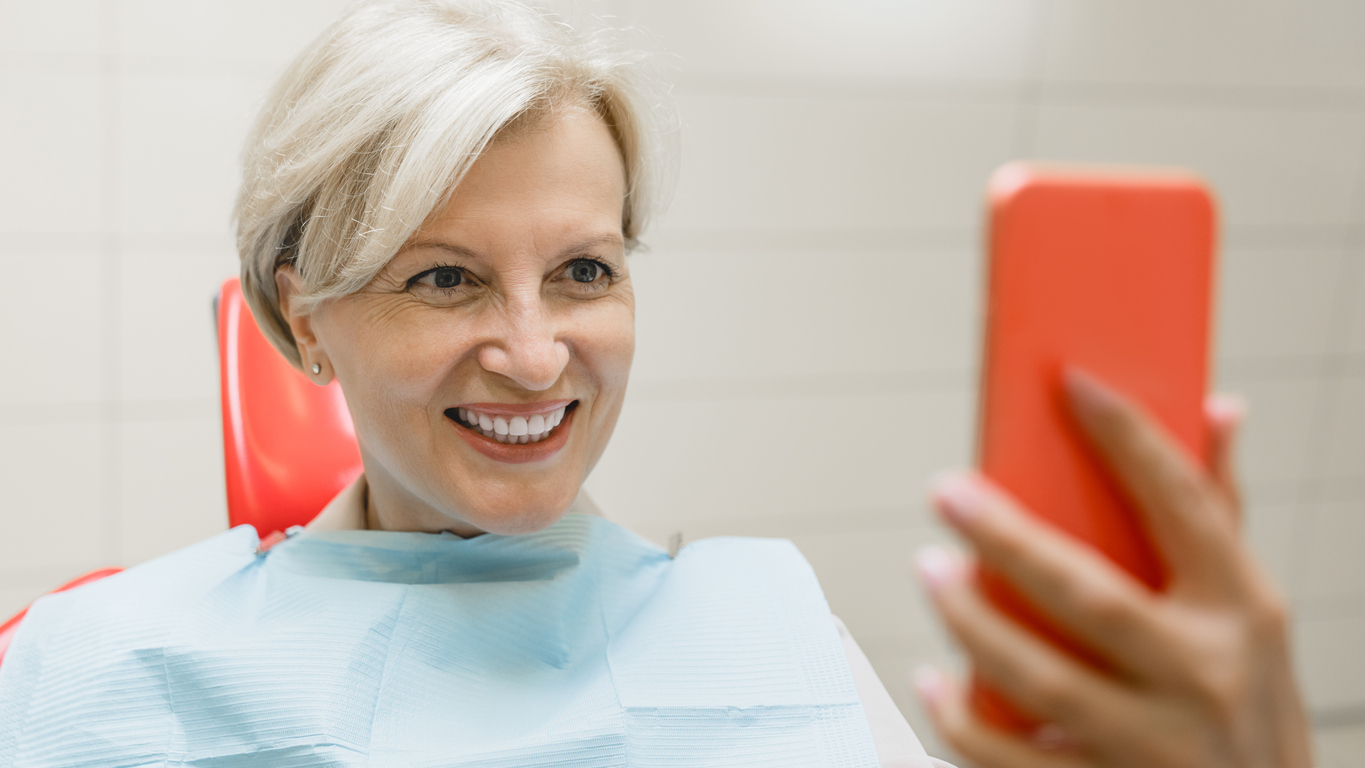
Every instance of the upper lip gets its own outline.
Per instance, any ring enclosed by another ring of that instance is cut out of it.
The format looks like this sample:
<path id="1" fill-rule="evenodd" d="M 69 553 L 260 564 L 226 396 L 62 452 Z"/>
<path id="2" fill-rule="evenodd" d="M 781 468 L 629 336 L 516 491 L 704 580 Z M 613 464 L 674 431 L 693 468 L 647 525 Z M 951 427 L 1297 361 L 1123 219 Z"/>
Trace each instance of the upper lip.
<path id="1" fill-rule="evenodd" d="M 570 399 L 555 400 L 521 404 L 515 403 L 476 403 L 460 404 L 454 407 L 485 414 L 492 416 L 528 416 L 549 413 L 567 406 L 576 400 Z"/>

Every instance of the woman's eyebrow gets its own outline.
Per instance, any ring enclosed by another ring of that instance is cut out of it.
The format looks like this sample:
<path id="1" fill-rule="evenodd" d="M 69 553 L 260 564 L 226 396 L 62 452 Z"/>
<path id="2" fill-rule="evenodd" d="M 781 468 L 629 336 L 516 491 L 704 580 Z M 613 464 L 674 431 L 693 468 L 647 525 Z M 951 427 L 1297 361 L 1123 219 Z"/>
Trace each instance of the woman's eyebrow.
<path id="1" fill-rule="evenodd" d="M 584 254 L 592 251 L 602 245 L 620 247 L 624 247 L 624 238 L 618 233 L 607 233 L 581 241 L 563 250 L 560 254 L 560 258 Z"/>
<path id="2" fill-rule="evenodd" d="M 624 238 L 618 233 L 607 233 L 585 239 L 562 250 L 558 256 L 562 258 L 589 253 L 601 246 L 612 246 L 620 248 L 624 246 Z M 442 250 L 472 260 L 484 260 L 485 256 L 479 252 L 457 244 L 436 240 L 417 240 L 406 244 L 400 251 L 428 248 Z"/>
<path id="3" fill-rule="evenodd" d="M 471 260 L 484 260 L 483 254 L 463 246 L 442 241 L 419 240 L 408 243 L 401 248 L 400 252 L 409 250 L 425 248 L 432 248 L 449 252 L 455 255 L 464 257 Z"/>

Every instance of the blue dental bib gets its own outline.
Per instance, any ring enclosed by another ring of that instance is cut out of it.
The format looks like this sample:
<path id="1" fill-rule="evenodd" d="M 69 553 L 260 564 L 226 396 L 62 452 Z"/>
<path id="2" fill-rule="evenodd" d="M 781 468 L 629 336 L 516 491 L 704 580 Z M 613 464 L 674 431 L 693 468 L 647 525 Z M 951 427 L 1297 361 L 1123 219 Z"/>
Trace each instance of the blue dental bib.
<path id="1" fill-rule="evenodd" d="M 732 538 L 707 539 L 685 547 L 676 558 L 600 517 L 573 514 L 538 534 L 461 539 L 452 535 L 359 531 L 301 534 L 258 556 L 256 532 L 247 525 L 88 586 L 43 598 L 32 607 L 0 669 L 0 765 L 11 766 L 490 766 L 877 766 L 873 743 L 838 636 L 814 573 L 790 541 Z"/>

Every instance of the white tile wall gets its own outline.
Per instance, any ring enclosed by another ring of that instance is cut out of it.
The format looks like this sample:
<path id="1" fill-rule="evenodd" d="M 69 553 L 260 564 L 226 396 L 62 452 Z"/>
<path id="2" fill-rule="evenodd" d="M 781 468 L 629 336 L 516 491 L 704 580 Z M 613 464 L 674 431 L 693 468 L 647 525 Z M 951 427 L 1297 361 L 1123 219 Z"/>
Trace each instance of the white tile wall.
<path id="1" fill-rule="evenodd" d="M 1259 561 L 1267 570 L 1277 584 L 1284 585 L 1289 583 L 1294 575 L 1294 527 L 1302 522 L 1298 514 L 1302 506 L 1293 500 L 1294 494 L 1280 494 L 1281 498 L 1277 499 L 1274 494 L 1264 492 L 1258 493 L 1253 487 L 1250 491 L 1246 507 L 1243 511 L 1243 536 Z M 1263 500 L 1267 495 L 1273 500 Z"/>
<path id="2" fill-rule="evenodd" d="M 1351 0 L 1226 0 L 1190 4 L 1172 0 L 1139 3 L 1094 3 L 1083 0 L 1060 0 L 1053 5 L 1046 41 L 1045 70 L 1049 78 L 1107 85 L 1130 83 L 1241 86 L 1357 87 L 1365 84 L 1365 53 L 1355 32 L 1365 23 L 1365 7 Z"/>
<path id="3" fill-rule="evenodd" d="M 224 278 L 235 273 L 238 265 L 234 247 L 229 243 L 200 243 L 174 239 L 164 244 L 135 240 L 125 244 L 125 254 L 119 259 L 119 304 L 118 321 L 120 358 L 119 385 L 122 398 L 135 401 L 192 399 L 216 402 L 219 392 L 218 368 L 212 300 Z"/>
<path id="4" fill-rule="evenodd" d="M 240 174 L 237 164 L 243 139 L 268 85 L 268 81 L 223 74 L 165 72 L 122 77 L 119 120 L 120 228 L 126 233 L 215 233 L 227 231 Z"/>
<path id="5" fill-rule="evenodd" d="M 221 427 L 214 403 L 209 403 L 202 417 L 161 421 L 132 422 L 125 425 L 120 436 L 118 469 L 120 479 L 117 520 L 118 550 L 122 562 L 136 563 L 185 546 L 225 530 L 227 517 L 222 466 L 223 461 Z"/>
<path id="6" fill-rule="evenodd" d="M 1339 245 L 1288 247 L 1250 247 L 1231 245 L 1223 250 L 1219 271 L 1218 356 L 1223 359 L 1290 358 L 1318 358 L 1326 354 L 1335 303 L 1322 299 L 1333 294 L 1341 275 L 1343 248 Z"/>
<path id="7" fill-rule="evenodd" d="M 1350 272 L 1354 285 L 1347 288 L 1347 310 L 1344 319 L 1347 325 L 1343 335 L 1343 353 L 1365 358 L 1365 255 L 1358 253 L 1354 255 L 1354 263 Z"/>
<path id="8" fill-rule="evenodd" d="M 118 29 L 121 46 L 126 55 L 141 57 L 198 59 L 261 60 L 284 65 L 350 4 L 345 0 L 292 0 L 286 3 L 267 0 L 199 0 L 191 4 L 172 0 L 121 0 L 118 5 Z"/>
<path id="9" fill-rule="evenodd" d="M 1042 158 L 1179 165 L 1195 169 L 1211 181 L 1220 197 L 1222 221 L 1229 227 L 1339 227 L 1351 222 L 1365 126 L 1365 111 L 1344 106 L 1325 109 L 1269 106 L 1168 103 L 1144 99 L 1123 100 L 1107 98 L 1095 103 L 1046 101 L 1039 107 L 1034 153 Z"/>
<path id="10" fill-rule="evenodd" d="M 632 20 L 653 33 L 683 71 L 726 75 L 757 75 L 807 79 L 854 78 L 870 80 L 1018 80 L 1028 68 L 1041 3 L 1012 0 L 929 0 L 907 4 L 874 0 L 846 0 L 834 12 L 830 4 L 812 0 L 698 0 L 690 3 L 634 2 Z"/>
<path id="11" fill-rule="evenodd" d="M 1359 241 L 1365 121 L 1365 8 L 1353 0 L 1229 0 L 1111 4 L 1058 0 L 927 0 L 916 2 L 545 0 L 577 20 L 610 15 L 650 29 L 676 75 L 684 128 L 678 201 L 634 266 L 640 305 L 636 377 L 616 438 L 588 486 L 610 516 L 661 542 L 671 533 L 788 536 L 802 546 L 891 692 L 933 751 L 938 749 L 903 681 L 919 662 L 958 663 L 904 568 L 916 544 L 945 537 L 923 508 L 924 485 L 934 471 L 971 460 L 981 185 L 992 167 L 1016 154 L 1071 160 L 1187 164 L 1218 188 L 1229 230 L 1219 298 L 1219 387 L 1247 394 L 1252 406 L 1241 462 L 1249 487 L 1248 540 L 1275 575 L 1299 585 L 1298 659 L 1318 719 L 1322 766 L 1358 765 L 1365 685 L 1356 656 L 1365 639 L 1365 579 L 1353 556 L 1365 507 L 1365 252 Z M 234 270 L 228 222 L 243 132 L 273 76 L 345 1 L 0 0 L 0 145 L 7 149 L 0 204 L 0 482 L 8 489 L 0 548 L 0 614 L 88 568 L 115 561 L 128 566 L 222 529 L 223 500 L 209 299 L 220 278 Z"/>
<path id="12" fill-rule="evenodd" d="M 1312 433 L 1315 404 L 1320 390 L 1320 381 L 1307 375 L 1286 379 L 1268 379 L 1225 377 L 1217 385 L 1221 391 L 1239 394 L 1248 401 L 1248 413 L 1240 442 L 1237 447 L 1238 465 L 1246 482 L 1254 487 L 1292 483 L 1304 478 L 1314 437 Z"/>
<path id="13" fill-rule="evenodd" d="M 60 3 L 29 2 L 25 0 L 0 0 L 0 53 L 47 53 L 89 56 L 99 48 L 100 0 L 76 0 Z"/>
<path id="14" fill-rule="evenodd" d="M 3 182 L 0 186 L 0 232 L 42 233 L 57 238 L 97 233 L 101 226 L 100 190 L 102 166 L 100 79 L 97 73 L 39 67 L 32 64 L 18 64 L 0 69 L 0 146 L 7 147 Z"/>
<path id="15" fill-rule="evenodd" d="M 1296 596 L 1305 600 L 1353 598 L 1365 603 L 1365 558 L 1361 557 L 1362 544 L 1365 540 L 1365 513 L 1356 499 L 1341 499 L 1315 502 L 1306 517 L 1306 551 L 1312 553 L 1302 563 L 1302 573 Z"/>
<path id="16" fill-rule="evenodd" d="M 58 421 L 0 426 L 0 481 L 5 489 L 5 535 L 0 538 L 0 561 L 6 570 L 26 570 L 70 567 L 73 578 L 82 569 L 94 566 L 106 554 L 105 537 L 109 505 L 103 448 L 107 427 L 99 422 L 79 421 Z"/>
<path id="17" fill-rule="evenodd" d="M 1298 673 L 1310 708 L 1324 712 L 1358 709 L 1365 705 L 1365 666 L 1360 663 L 1361 648 L 1365 648 L 1365 616 L 1360 613 L 1347 613 L 1339 617 L 1302 619 L 1298 622 L 1294 639 Z"/>
<path id="18" fill-rule="evenodd" d="M 1326 727 L 1318 729 L 1315 745 L 1315 755 L 1319 768 L 1365 768 L 1365 724 Z"/>
<path id="19" fill-rule="evenodd" d="M 97 253 L 61 248 L 53 249 L 15 249 L 0 254 L 0 263 L 6 288 L 0 308 L 0 360 L 5 361 L 5 375 L 0 375 L 0 406 L 66 405 L 74 402 L 95 403 L 101 399 L 101 378 L 99 374 L 100 336 L 97 330 L 103 318 L 101 257 Z"/>
<path id="20" fill-rule="evenodd" d="M 798 98 L 685 92 L 679 99 L 683 120 L 681 184 L 664 228 L 796 231 L 826 228 L 845 230 L 918 227 L 961 228 L 974 226 L 979 217 L 981 180 L 1011 152 L 1013 104 L 974 101 L 926 103 L 870 99 Z"/>
<path id="21" fill-rule="evenodd" d="M 854 243 L 841 250 L 771 247 L 746 251 L 722 245 L 703 249 L 661 248 L 632 257 L 631 272 L 637 299 L 637 355 L 633 373 L 634 381 L 810 376 L 828 376 L 875 381 L 881 374 L 915 371 L 965 371 L 975 365 L 980 259 L 972 249 L 870 250 Z"/>
<path id="22" fill-rule="evenodd" d="M 1325 449 L 1321 462 L 1314 465 L 1310 470 L 1317 476 L 1329 478 L 1365 478 L 1365 370 L 1357 375 L 1343 376 L 1330 384 L 1334 396 L 1329 417 L 1323 422 L 1325 429 Z M 1365 517 L 1365 508 L 1360 513 Z"/>

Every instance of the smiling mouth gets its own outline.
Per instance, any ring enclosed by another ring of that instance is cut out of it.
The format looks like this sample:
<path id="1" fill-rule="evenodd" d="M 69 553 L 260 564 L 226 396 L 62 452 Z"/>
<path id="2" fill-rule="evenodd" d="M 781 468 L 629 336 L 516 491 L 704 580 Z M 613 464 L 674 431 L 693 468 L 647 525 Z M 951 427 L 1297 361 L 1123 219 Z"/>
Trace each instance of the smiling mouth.
<path id="1" fill-rule="evenodd" d="M 513 445 L 538 443 L 550 437 L 565 419 L 566 414 L 571 412 L 579 405 L 577 400 L 548 413 L 528 416 L 506 416 L 483 413 L 474 409 L 458 408 L 447 409 L 444 414 L 461 426 L 503 444 Z"/>

